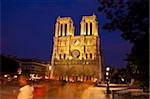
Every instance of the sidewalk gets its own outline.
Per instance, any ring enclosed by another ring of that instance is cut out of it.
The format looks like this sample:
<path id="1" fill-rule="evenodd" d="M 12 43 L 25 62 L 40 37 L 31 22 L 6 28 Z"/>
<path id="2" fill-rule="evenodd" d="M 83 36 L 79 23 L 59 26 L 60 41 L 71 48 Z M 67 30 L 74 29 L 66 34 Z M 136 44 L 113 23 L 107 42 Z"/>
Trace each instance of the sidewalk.
<path id="1" fill-rule="evenodd" d="M 17 99 L 18 89 L 18 87 L 10 86 L 0 86 L 0 99 Z"/>
<path id="2" fill-rule="evenodd" d="M 149 99 L 149 97 L 150 93 L 147 93 L 143 92 L 143 90 L 137 87 L 128 87 L 127 89 L 119 90 L 113 90 L 112 93 L 113 99 L 117 99 L 115 98 L 119 99 L 117 98 L 121 99 L 119 98 L 124 99 L 132 99 L 136 98 L 141 99 Z"/>

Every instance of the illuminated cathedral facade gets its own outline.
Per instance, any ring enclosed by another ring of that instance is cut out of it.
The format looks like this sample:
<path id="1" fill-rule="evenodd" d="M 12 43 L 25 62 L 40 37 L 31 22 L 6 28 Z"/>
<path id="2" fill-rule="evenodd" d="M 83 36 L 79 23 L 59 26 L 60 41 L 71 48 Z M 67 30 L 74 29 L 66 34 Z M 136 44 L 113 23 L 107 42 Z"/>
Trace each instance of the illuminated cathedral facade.
<path id="1" fill-rule="evenodd" d="M 74 35 L 74 25 L 73 20 L 69 17 L 58 17 L 55 26 L 55 30 L 54 43 L 52 56 L 51 65 L 52 66 L 51 79 L 61 80 L 72 81 L 94 81 L 98 79 L 101 80 L 103 77 L 103 68 L 102 64 L 103 64 L 102 60 L 102 56 L 100 44 L 100 38 L 98 34 L 98 25 L 97 18 L 95 14 L 94 14 L 90 16 L 83 16 L 80 25 L 80 35 Z"/>

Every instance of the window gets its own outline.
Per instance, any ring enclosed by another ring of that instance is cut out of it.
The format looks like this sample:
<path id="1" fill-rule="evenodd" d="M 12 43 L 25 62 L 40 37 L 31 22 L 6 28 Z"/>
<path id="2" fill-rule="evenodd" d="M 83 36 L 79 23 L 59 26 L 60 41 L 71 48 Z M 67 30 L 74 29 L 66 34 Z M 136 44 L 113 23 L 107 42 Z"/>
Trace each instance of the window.
<path id="1" fill-rule="evenodd" d="M 61 53 L 60 55 L 60 60 L 61 58 Z"/>
<path id="2" fill-rule="evenodd" d="M 64 59 L 66 59 L 66 54 L 64 54 Z"/>
<path id="3" fill-rule="evenodd" d="M 88 23 L 86 23 L 86 35 L 88 35 Z"/>
<path id="4" fill-rule="evenodd" d="M 67 34 L 67 24 L 65 24 L 65 37 Z"/>
<path id="5" fill-rule="evenodd" d="M 90 52 L 90 59 L 92 59 L 92 54 Z"/>
<path id="6" fill-rule="evenodd" d="M 85 51 L 85 45 L 84 47 L 84 53 Z"/>
<path id="7" fill-rule="evenodd" d="M 90 35 L 92 35 L 92 23 L 90 23 Z"/>
<path id="8" fill-rule="evenodd" d="M 88 59 L 88 54 L 86 54 L 86 59 Z"/>
<path id="9" fill-rule="evenodd" d="M 61 35 L 59 36 L 62 36 L 63 26 L 63 24 L 61 24 L 61 29 L 60 33 Z"/>

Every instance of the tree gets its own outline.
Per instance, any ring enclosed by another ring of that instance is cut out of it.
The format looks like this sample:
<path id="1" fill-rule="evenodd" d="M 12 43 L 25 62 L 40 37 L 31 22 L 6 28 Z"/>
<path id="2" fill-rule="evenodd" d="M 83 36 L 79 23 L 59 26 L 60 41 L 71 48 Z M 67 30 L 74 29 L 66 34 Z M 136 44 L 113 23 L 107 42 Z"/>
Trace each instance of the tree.
<path id="1" fill-rule="evenodd" d="M 1 74 L 6 74 L 4 73 L 9 74 L 17 74 L 17 69 L 18 71 L 19 63 L 15 60 L 17 60 L 16 57 L 13 57 L 5 55 L 0 55 L 0 70 Z"/>
<path id="2" fill-rule="evenodd" d="M 100 4 L 99 8 L 97 9 L 101 12 L 105 13 L 107 18 L 110 21 L 104 25 L 103 28 L 104 29 L 110 31 L 112 31 L 118 29 L 122 32 L 122 35 L 121 36 L 126 40 L 133 44 L 130 55 L 129 53 L 126 60 L 128 62 L 127 65 L 127 69 L 130 76 L 128 77 L 132 77 L 141 82 L 141 85 L 143 85 L 148 88 L 149 82 L 148 76 L 149 76 L 149 33 L 149 0 L 99 0 Z M 132 72 L 129 70 L 133 70 Z"/>
<path id="3" fill-rule="evenodd" d="M 110 81 L 114 83 L 127 83 L 127 80 L 126 69 L 117 67 L 115 67 L 111 69 L 110 77 Z"/>

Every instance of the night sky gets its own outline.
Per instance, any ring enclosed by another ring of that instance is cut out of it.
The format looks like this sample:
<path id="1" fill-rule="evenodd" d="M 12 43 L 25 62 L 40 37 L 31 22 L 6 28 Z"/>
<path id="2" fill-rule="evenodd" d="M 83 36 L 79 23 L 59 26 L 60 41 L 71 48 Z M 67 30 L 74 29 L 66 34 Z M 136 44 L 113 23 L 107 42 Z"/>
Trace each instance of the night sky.
<path id="1" fill-rule="evenodd" d="M 115 67 L 113 66 L 125 67 L 126 62 L 122 59 L 125 59 L 127 53 L 130 53 L 131 45 L 131 44 L 124 40 L 120 35 L 121 34 L 119 31 L 109 32 L 109 33 L 103 30 L 102 29 L 102 25 L 107 21 L 104 14 L 97 11 L 97 9 L 99 6 L 98 0 L 1 0 L 1 27 L 1 53 L 4 53 L 9 55 L 13 55 L 19 58 L 32 58 L 39 59 L 47 61 L 49 61 L 51 57 L 53 46 L 53 39 L 55 31 L 55 25 L 56 19 L 59 15 L 61 17 L 68 16 L 66 17 L 71 17 L 74 23 L 75 27 L 75 35 L 79 35 L 80 31 L 80 22 L 82 18 L 82 16 L 87 15 L 91 15 L 94 13 L 93 12 L 97 15 L 99 27 L 99 35 L 101 39 L 101 45 L 104 57 L 104 65 L 110 64 L 110 66 Z"/>

